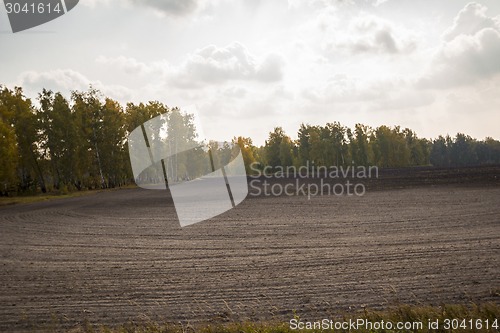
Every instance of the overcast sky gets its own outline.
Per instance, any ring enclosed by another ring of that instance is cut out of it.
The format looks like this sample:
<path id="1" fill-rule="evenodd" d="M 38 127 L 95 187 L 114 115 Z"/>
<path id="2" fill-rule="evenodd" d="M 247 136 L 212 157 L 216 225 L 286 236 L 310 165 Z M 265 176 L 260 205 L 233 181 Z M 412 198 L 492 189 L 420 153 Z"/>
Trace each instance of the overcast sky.
<path id="1" fill-rule="evenodd" d="M 68 97 L 71 90 L 86 90 L 90 83 L 106 95 L 123 103 L 158 100 L 170 106 L 196 105 L 204 133 L 210 139 L 230 139 L 236 135 L 249 136 L 260 146 L 274 126 L 282 126 L 294 139 L 300 123 L 319 124 L 337 121 L 352 128 L 357 122 L 372 126 L 399 125 L 415 130 L 420 137 L 433 138 L 440 134 L 463 132 L 480 139 L 490 136 L 500 140 L 500 0 L 470 2 L 459 0 L 270 0 L 80 0 L 80 4 L 65 15 L 44 25 L 16 34 L 11 32 L 4 6 L 0 11 L 0 82 L 11 88 L 20 84 L 28 97 L 34 97 L 44 88 L 60 91 Z"/>

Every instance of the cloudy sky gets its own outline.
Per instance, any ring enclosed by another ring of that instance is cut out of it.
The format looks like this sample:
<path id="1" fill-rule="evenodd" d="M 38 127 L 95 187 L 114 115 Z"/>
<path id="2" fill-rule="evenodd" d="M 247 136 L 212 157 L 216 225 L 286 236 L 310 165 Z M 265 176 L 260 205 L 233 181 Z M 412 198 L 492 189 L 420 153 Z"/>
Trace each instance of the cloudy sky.
<path id="1" fill-rule="evenodd" d="M 273 126 L 281 126 L 294 138 L 300 123 L 321 124 L 337 121 L 352 128 L 357 122 L 372 126 L 397 125 L 414 129 L 420 137 L 433 138 L 440 134 L 463 132 L 480 139 L 490 136 L 500 140 L 500 0 L 488 0 L 473 2 L 458 0 L 269 0 L 80 0 L 80 4 L 65 15 L 44 25 L 16 34 L 11 32 L 4 6 L 0 10 L 0 83 L 10 86 L 21 85 L 28 97 L 34 97 L 43 87 L 62 92 L 68 98 L 70 90 L 85 90 L 90 83 L 106 95 L 123 103 L 158 100 L 170 106 L 190 106 L 197 109 L 205 136 L 212 139 L 229 139 L 236 135 L 253 137 L 255 144 L 262 144 Z"/>

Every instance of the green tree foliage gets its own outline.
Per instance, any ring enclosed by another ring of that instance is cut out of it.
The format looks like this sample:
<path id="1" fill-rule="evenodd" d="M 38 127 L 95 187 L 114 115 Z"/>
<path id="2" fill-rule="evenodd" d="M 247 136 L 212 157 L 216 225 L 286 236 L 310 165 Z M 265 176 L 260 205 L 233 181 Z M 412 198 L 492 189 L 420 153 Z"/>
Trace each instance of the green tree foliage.
<path id="1" fill-rule="evenodd" d="M 39 125 L 35 111 L 30 100 L 25 97 L 21 88 L 16 88 L 12 91 L 5 87 L 2 87 L 0 93 L 0 107 L 2 116 L 3 130 L 7 138 L 4 144 L 2 140 L 2 150 L 9 151 L 8 156 L 13 156 L 12 148 L 13 142 L 12 129 L 15 137 L 17 150 L 17 158 L 11 157 L 10 160 L 17 160 L 17 170 L 15 170 L 17 177 L 17 186 L 21 191 L 28 192 L 36 192 L 38 186 L 43 193 L 47 191 L 44 175 L 40 163 L 42 156 L 39 146 L 41 141 L 39 134 Z M 3 173 L 12 175 L 12 170 Z M 12 166 L 15 162 L 6 162 Z"/>
<path id="2" fill-rule="evenodd" d="M 3 110 L 0 106 L 0 157 L 0 195 L 6 195 L 8 192 L 13 190 L 14 185 L 16 182 L 16 173 L 18 162 L 17 145 L 16 140 L 15 131 L 4 118 Z"/>
<path id="3" fill-rule="evenodd" d="M 446 138 L 440 135 L 438 138 L 433 141 L 431 150 L 430 155 L 430 161 L 433 165 L 438 166 L 450 166 L 450 158 L 449 151 L 448 147 L 451 141 L 450 137 L 448 135 Z"/>
<path id="4" fill-rule="evenodd" d="M 125 115 L 120 104 L 116 101 L 106 98 L 104 102 L 101 106 L 101 112 L 102 122 L 100 128 L 101 137 L 102 141 L 99 145 L 102 171 L 104 179 L 104 187 L 114 187 L 122 185 L 126 183 L 131 173 L 129 159 L 126 148 L 126 126 Z"/>
<path id="5" fill-rule="evenodd" d="M 127 103 L 125 111 L 126 131 L 129 133 L 139 126 L 140 126 L 145 122 L 162 114 L 169 113 L 169 108 L 165 105 L 157 101 L 152 101 L 146 104 L 141 103 L 137 104 L 131 103 Z"/>
<path id="6" fill-rule="evenodd" d="M 107 135 L 104 131 L 104 125 L 102 105 L 100 99 L 101 97 L 99 91 L 91 88 L 86 92 L 82 92 L 74 91 L 72 94 L 73 110 L 75 118 L 77 143 L 77 150 L 76 157 L 80 166 L 78 174 L 78 180 L 76 186 L 79 188 L 83 187 L 93 189 L 106 187 L 106 181 L 104 177 L 103 164 L 104 155 L 102 150 L 102 146 Z"/>
<path id="7" fill-rule="evenodd" d="M 348 136 L 350 143 L 350 150 L 352 161 L 355 165 L 361 165 L 366 166 L 370 165 L 373 159 L 373 155 L 370 144 L 369 139 L 371 133 L 371 129 L 367 126 L 360 124 L 355 124 L 354 134 L 348 129 Z"/>
<path id="8" fill-rule="evenodd" d="M 257 151 L 257 149 L 253 144 L 252 139 L 240 136 L 233 138 L 232 143 L 238 145 L 242 154 L 246 168 L 248 174 L 250 171 L 250 164 L 257 162 L 260 157 Z"/>
<path id="9" fill-rule="evenodd" d="M 301 124 L 298 133 L 298 138 L 297 142 L 298 146 L 298 160 L 299 164 L 304 165 L 311 159 L 309 154 L 311 147 L 311 126 L 309 125 Z"/>
<path id="10" fill-rule="evenodd" d="M 0 195 L 8 195 L 15 193 L 35 193 L 39 191 L 56 190 L 60 191 L 102 188 L 121 186 L 132 180 L 127 141 L 128 133 L 148 120 L 170 111 L 166 106 L 158 102 L 136 105 L 129 103 L 124 110 L 118 102 L 102 96 L 100 92 L 91 87 L 88 91 L 73 91 L 69 102 L 60 94 L 44 89 L 38 96 L 39 107 L 34 107 L 29 99 L 24 96 L 21 87 L 11 90 L 0 85 Z M 184 116 L 181 120 L 181 127 L 188 124 L 194 134 L 194 128 L 191 118 Z"/>
<path id="11" fill-rule="evenodd" d="M 273 132 L 269 132 L 269 137 L 266 141 L 264 149 L 265 155 L 265 160 L 266 164 L 274 167 L 279 166 L 284 166 L 284 167 L 293 165 L 293 143 L 290 137 L 285 134 L 284 130 L 280 127 L 276 127 Z"/>
<path id="12" fill-rule="evenodd" d="M 406 141 L 406 146 L 409 151 L 409 158 L 408 163 L 412 166 L 417 165 L 421 165 L 425 164 L 428 159 L 428 155 L 427 142 L 418 138 L 415 132 L 407 128 L 402 131 Z"/>
<path id="13" fill-rule="evenodd" d="M 292 158 L 296 164 L 304 165 L 308 162 L 314 166 L 373 165 L 381 167 L 404 167 L 429 165 L 440 166 L 459 166 L 489 164 L 500 164 L 500 142 L 491 138 L 487 138 L 483 141 L 478 141 L 466 135 L 460 133 L 454 138 L 440 136 L 433 141 L 418 137 L 415 132 L 407 128 L 403 130 L 398 126 L 390 127 L 382 125 L 374 129 L 361 124 L 356 124 L 354 130 L 344 127 L 339 122 L 329 123 L 324 126 L 314 126 L 301 124 L 297 134 L 298 138 L 295 142 L 288 140 Z M 282 161 L 282 152 L 279 148 L 286 136 L 281 128 L 277 127 L 274 131 L 269 133 L 269 137 L 264 147 L 265 157 L 264 162 L 271 166 L 289 166 L 289 161 Z"/>
<path id="14" fill-rule="evenodd" d="M 348 142 L 348 129 L 337 122 L 332 123 L 327 123 L 326 126 L 314 126 L 301 124 L 298 134 L 298 159 L 302 165 L 308 161 L 318 166 L 323 165 L 344 165 L 349 164 L 351 159 Z"/>
<path id="15" fill-rule="evenodd" d="M 171 157 L 164 160 L 165 168 L 169 178 L 175 181 L 196 177 L 212 170 L 211 164 L 217 167 L 233 158 L 236 150 L 227 143 L 209 142 L 210 151 L 199 144 L 192 116 L 181 112 L 178 108 L 171 109 L 157 101 L 135 104 L 130 102 L 123 108 L 117 101 L 107 98 L 91 87 L 86 91 L 74 91 L 68 101 L 62 94 L 43 89 L 38 96 L 38 105 L 34 105 L 29 98 L 25 97 L 21 88 L 10 89 L 0 85 L 0 195 L 9 195 L 13 193 L 35 193 L 39 191 L 105 188 L 119 186 L 133 181 L 129 157 L 127 139 L 130 132 L 140 126 L 157 138 L 164 141 Z M 500 164 L 500 141 L 490 138 L 479 141 L 459 132 L 454 138 L 440 136 L 432 141 L 420 138 L 409 128 L 381 126 L 373 128 L 358 123 L 352 130 L 335 121 L 322 126 L 300 125 L 295 142 L 278 126 L 270 133 L 263 147 L 255 147 L 250 138 L 235 137 L 232 144 L 238 144 L 247 168 L 255 162 L 276 167 L 283 167 L 304 165 L 308 162 L 316 166 L 375 165 L 382 167 L 401 167 L 427 165 L 445 167 L 490 164 Z M 150 120 L 164 114 L 165 127 L 161 129 L 149 126 Z M 151 168 L 151 173 L 144 176 L 153 180 L 165 177 L 159 168 Z"/>
<path id="16" fill-rule="evenodd" d="M 375 160 L 374 159 L 375 165 L 382 167 L 405 167 L 410 165 L 409 161 L 410 159 L 410 152 L 404 133 L 400 131 L 399 126 L 392 129 L 386 126 L 379 126 L 374 132 L 373 148 Z"/>
<path id="17" fill-rule="evenodd" d="M 48 179 L 52 184 L 52 188 L 59 189 L 70 186 L 74 183 L 75 179 L 74 171 L 78 168 L 75 157 L 76 148 L 76 143 L 74 118 L 67 100 L 59 93 L 55 94 L 51 91 L 44 90 L 39 95 L 40 108 L 37 115 L 40 127 L 40 147 L 48 165 L 49 172 Z"/>
<path id="18" fill-rule="evenodd" d="M 432 142 L 430 153 L 430 161 L 432 165 L 443 167 L 456 166 L 500 164 L 500 141 L 494 139 L 489 137 L 482 141 L 478 141 L 465 134 L 459 133 L 453 139 L 449 136 L 444 137 L 440 136 Z"/>
<path id="19" fill-rule="evenodd" d="M 178 108 L 174 108 L 168 113 L 167 126 L 167 141 L 171 157 L 167 159 L 167 172 L 170 178 L 175 180 L 188 179 L 200 174 L 203 171 L 198 169 L 198 167 L 206 166 L 203 162 L 204 154 L 201 148 L 196 148 L 198 145 L 196 141 L 197 137 L 196 130 L 193 121 L 193 116 L 188 114 L 183 114 Z"/>
<path id="20" fill-rule="evenodd" d="M 392 128 L 385 126 L 380 126 L 371 132 L 370 139 L 371 153 L 373 154 L 370 163 L 383 167 L 403 167 L 425 165 L 429 165 L 429 143 L 427 140 L 418 138 L 416 134 L 411 130 L 407 128 L 402 131 L 398 125 Z"/>

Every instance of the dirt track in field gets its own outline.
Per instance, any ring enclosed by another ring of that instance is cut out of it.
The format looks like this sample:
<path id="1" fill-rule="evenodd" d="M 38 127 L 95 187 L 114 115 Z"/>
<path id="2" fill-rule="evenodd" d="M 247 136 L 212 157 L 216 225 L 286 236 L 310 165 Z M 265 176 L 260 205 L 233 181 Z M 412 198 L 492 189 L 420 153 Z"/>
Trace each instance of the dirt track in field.
<path id="1" fill-rule="evenodd" d="M 134 189 L 105 192 L 83 197 L 0 208 L 0 331 L 33 330 L 57 324 L 68 328 L 80 324 L 86 319 L 93 323 L 112 325 L 134 320 L 184 321 L 290 319 L 294 310 L 305 319 L 318 319 L 358 310 L 363 306 L 382 308 L 398 303 L 428 304 L 500 301 L 500 186 L 462 186 L 448 185 L 369 191 L 362 197 L 321 196 L 308 200 L 304 196 L 271 198 L 251 196 L 236 208 L 211 220 L 184 228 L 179 227 L 172 201 L 165 192 Z"/>

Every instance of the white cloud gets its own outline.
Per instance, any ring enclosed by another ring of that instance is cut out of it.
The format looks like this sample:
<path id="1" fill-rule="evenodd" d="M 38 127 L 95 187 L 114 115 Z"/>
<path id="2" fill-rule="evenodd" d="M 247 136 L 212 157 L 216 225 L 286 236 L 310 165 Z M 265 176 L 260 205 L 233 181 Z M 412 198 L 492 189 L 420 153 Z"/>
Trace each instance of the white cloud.
<path id="1" fill-rule="evenodd" d="M 486 28 L 493 28 L 498 30 L 500 27 L 500 17 L 489 17 L 486 15 L 487 7 L 474 2 L 466 5 L 459 13 L 454 20 L 453 26 L 447 29 L 443 35 L 443 37 L 446 41 L 450 41 L 460 35 L 474 35 L 478 32 Z"/>
<path id="2" fill-rule="evenodd" d="M 243 98 L 247 95 L 248 91 L 248 90 L 242 87 L 231 86 L 231 87 L 224 89 L 222 93 L 225 97 L 232 98 Z"/>
<path id="3" fill-rule="evenodd" d="M 282 79 L 283 75 L 284 60 L 279 54 L 268 54 L 261 62 L 248 51 L 246 47 L 237 42 L 233 43 L 223 48 L 219 48 L 214 45 L 210 45 L 191 54 L 185 62 L 177 69 L 177 73 L 170 78 L 171 83 L 180 87 L 198 87 L 204 84 L 217 84 L 233 80 L 249 81 L 268 82 L 278 81 Z"/>
<path id="4" fill-rule="evenodd" d="M 170 70 L 171 66 L 165 61 L 160 61 L 149 63 L 148 64 L 137 60 L 135 58 L 122 56 L 114 57 L 108 57 L 101 55 L 96 58 L 97 63 L 116 67 L 122 71 L 128 74 L 137 75 L 141 75 L 155 73 L 165 74 Z"/>
<path id="5" fill-rule="evenodd" d="M 389 0 L 375 0 L 374 4 L 372 4 L 376 7 L 381 5 L 387 2 Z"/>
<path id="6" fill-rule="evenodd" d="M 388 96 L 382 100 L 375 102 L 375 108 L 379 111 L 383 112 L 389 110 L 414 110 L 415 108 L 426 107 L 432 104 L 436 101 L 436 95 L 432 92 L 412 89 L 412 87 L 404 85 L 406 86 L 401 87 L 398 89 L 394 88 L 388 92 Z"/>
<path id="7" fill-rule="evenodd" d="M 160 16 L 177 17 L 184 17 L 203 12 L 203 10 L 209 9 L 214 5 L 223 0 L 147 0 L 84 0 L 80 2 L 86 6 L 92 8 L 103 8 L 97 6 L 105 6 L 108 8 L 113 8 L 113 6 L 119 6 L 123 8 L 146 8 L 151 9 Z"/>
<path id="8" fill-rule="evenodd" d="M 99 90 L 109 97 L 117 100 L 123 102 L 130 100 L 133 92 L 128 88 L 118 85 L 107 85 L 98 80 L 91 80 L 79 72 L 69 69 L 57 69 L 55 70 L 41 72 L 29 71 L 22 73 L 19 78 L 20 84 L 23 87 L 35 97 L 40 92 L 42 88 L 49 89 L 55 91 L 60 92 L 65 96 L 69 96 L 71 91 L 76 90 L 84 91 L 88 89 L 90 85 Z"/>
<path id="9" fill-rule="evenodd" d="M 341 50 L 347 50 L 351 55 L 364 54 L 388 54 L 409 53 L 414 51 L 417 46 L 416 38 L 406 29 L 393 23 L 374 15 L 363 13 L 350 20 L 347 27 L 342 29 L 341 26 L 342 22 L 338 22 L 334 19 L 330 21 L 332 25 L 331 27 L 325 27 L 325 17 L 320 20 L 320 29 L 324 30 L 328 35 L 324 48 L 327 53 L 334 54 Z M 332 12 L 332 16 L 339 15 Z M 339 29 L 343 33 L 338 33 Z"/>
<path id="10" fill-rule="evenodd" d="M 360 38 L 352 40 L 348 42 L 342 42 L 337 44 L 336 47 L 344 48 L 348 49 L 351 53 L 355 54 L 366 53 L 390 53 L 392 54 L 400 52 L 396 42 L 390 29 L 382 28 Z"/>
<path id="11" fill-rule="evenodd" d="M 307 100 L 317 105 L 356 106 L 362 107 L 366 110 L 376 111 L 378 113 L 390 110 L 407 110 L 427 106 L 431 104 L 435 101 L 435 95 L 431 92 L 415 90 L 410 81 L 399 79 L 381 80 L 368 82 L 356 77 L 351 77 L 344 75 L 336 75 L 325 84 L 322 88 L 312 87 L 302 92 L 302 96 Z"/>
<path id="12" fill-rule="evenodd" d="M 329 104 L 365 102 L 383 98 L 388 88 L 379 83 L 367 83 L 359 78 L 351 77 L 341 74 L 339 74 L 330 79 L 323 87 L 312 87 L 303 90 L 302 95 L 307 99 L 315 103 L 324 104 Z"/>
<path id="13" fill-rule="evenodd" d="M 181 16 L 189 14 L 193 12 L 198 8 L 199 4 L 199 0 L 130 0 L 136 5 L 144 5 L 155 9 L 165 14 L 177 16 Z"/>
<path id="14" fill-rule="evenodd" d="M 91 82 L 85 76 L 80 73 L 70 69 L 65 69 L 63 70 L 59 69 L 45 72 L 28 71 L 21 74 L 20 79 L 23 86 L 29 86 L 42 87 L 50 89 L 57 88 L 55 89 L 76 90 L 86 89 Z"/>
<path id="15" fill-rule="evenodd" d="M 138 61 L 134 58 L 129 58 L 122 56 L 115 58 L 106 57 L 101 55 L 96 60 L 97 63 L 107 65 L 118 66 L 122 70 L 129 74 L 142 74 L 150 71 L 150 68 L 144 63 Z"/>
<path id="16" fill-rule="evenodd" d="M 79 4 L 92 8 L 96 8 L 97 5 L 101 5 L 101 4 L 105 5 L 109 5 L 110 3 L 114 1 L 115 0 L 83 0 L 79 2 Z"/>
<path id="17" fill-rule="evenodd" d="M 500 73 L 500 30 L 500 26 L 495 23 L 497 19 L 485 16 L 486 8 L 474 3 L 470 3 L 455 18 L 454 25 L 443 35 L 446 40 L 435 54 L 428 72 L 419 80 L 417 85 L 421 88 L 448 88 L 466 85 L 472 85 L 479 81 L 492 78 Z M 490 25 L 492 27 L 484 27 Z"/>
<path id="18" fill-rule="evenodd" d="M 226 89 L 214 89 L 211 93 L 198 103 L 200 117 L 203 124 L 204 133 L 212 139 L 218 140 L 230 138 L 234 136 L 244 136 L 251 137 L 256 144 L 263 144 L 268 132 L 274 126 L 282 126 L 286 129 L 290 129 L 290 135 L 299 127 L 289 125 L 298 121 L 291 114 L 296 107 L 287 92 L 283 90 L 283 88 L 280 83 L 269 85 L 266 90 L 258 89 L 250 89 L 238 87 Z M 244 126 L 237 126 L 237 124 L 244 124 Z"/>
<path id="19" fill-rule="evenodd" d="M 157 11 L 165 14 L 176 16 L 181 16 L 189 14 L 195 11 L 199 6 L 200 0 L 125 0 L 127 1 L 119 0 L 84 0 L 80 2 L 86 6 L 91 8 L 95 8 L 99 5 L 103 5 L 108 6 L 113 5 L 128 6 L 132 5 L 137 6 L 142 6 L 152 8 Z"/>

